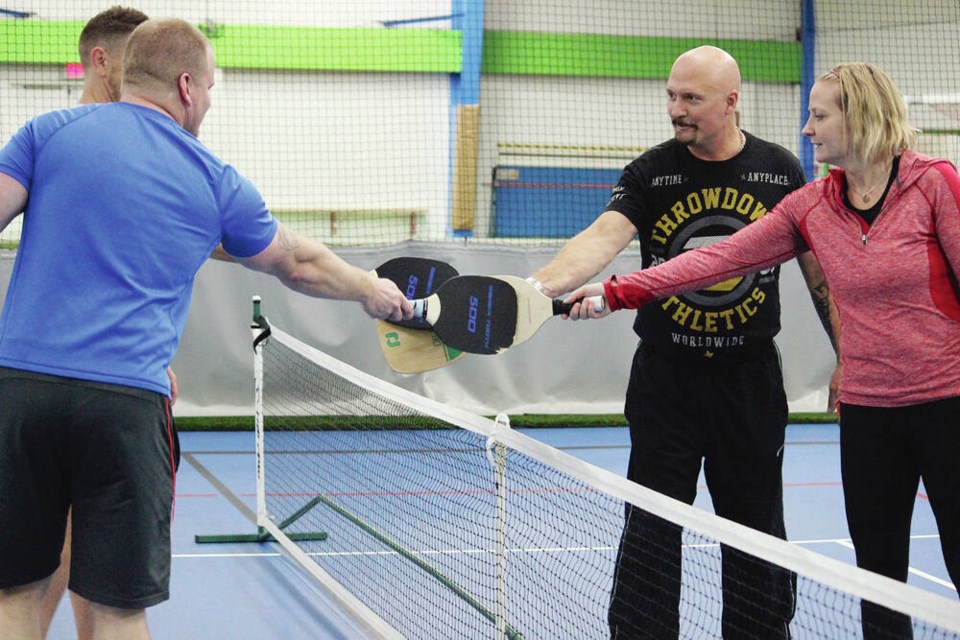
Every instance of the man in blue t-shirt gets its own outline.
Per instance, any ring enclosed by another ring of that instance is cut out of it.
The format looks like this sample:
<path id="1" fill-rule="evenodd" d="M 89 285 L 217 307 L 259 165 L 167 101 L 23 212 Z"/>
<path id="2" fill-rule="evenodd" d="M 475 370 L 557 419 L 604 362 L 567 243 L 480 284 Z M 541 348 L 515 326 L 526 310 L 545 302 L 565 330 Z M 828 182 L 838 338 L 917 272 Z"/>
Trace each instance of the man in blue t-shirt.
<path id="1" fill-rule="evenodd" d="M 135 8 L 114 6 L 97 14 L 87 22 L 78 39 L 78 53 L 84 67 L 84 82 L 79 104 L 107 103 L 119 101 L 123 58 L 129 37 L 133 30 L 149 17 Z M 45 637 L 66 590 L 70 572 L 72 531 L 69 515 L 60 564 L 52 578 L 41 607 L 41 633 Z M 91 618 L 91 604 L 71 591 L 70 597 L 78 640 L 91 640 L 94 636 Z M 171 367 L 167 372 L 171 382 L 170 404 L 174 405 L 178 396 L 177 379 Z M 176 430 L 174 424 L 173 431 L 176 444 Z"/>
<path id="2" fill-rule="evenodd" d="M 185 324 L 195 273 L 218 246 L 244 266 L 276 276 L 291 289 L 311 296 L 358 301 L 372 318 L 410 318 L 412 306 L 394 284 L 344 262 L 322 244 L 297 235 L 273 219 L 256 187 L 209 151 L 196 138 L 209 105 L 215 65 L 213 47 L 200 31 L 182 20 L 148 20 L 131 34 L 125 57 L 121 101 L 48 113 L 30 120 L 0 152 L 0 231 L 23 211 L 22 237 L 0 322 L 0 522 L 0 637 L 39 638 L 40 602 L 59 559 L 68 507 L 72 504 L 74 549 L 71 589 L 93 603 L 94 627 L 112 637 L 149 638 L 144 608 L 168 599 L 173 468 L 169 367 Z"/>

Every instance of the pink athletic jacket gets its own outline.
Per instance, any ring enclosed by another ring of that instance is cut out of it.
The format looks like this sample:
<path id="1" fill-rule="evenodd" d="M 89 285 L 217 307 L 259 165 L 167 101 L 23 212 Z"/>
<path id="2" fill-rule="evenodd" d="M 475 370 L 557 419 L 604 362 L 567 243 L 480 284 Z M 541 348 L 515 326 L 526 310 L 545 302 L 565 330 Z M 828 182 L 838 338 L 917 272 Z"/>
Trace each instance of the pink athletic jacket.
<path id="1" fill-rule="evenodd" d="M 907 150 L 902 154 L 897 176 L 872 227 L 842 203 L 843 171 L 834 168 L 829 175 L 792 193 L 764 217 L 717 244 L 677 256 L 661 265 L 624 276 L 614 276 L 603 284 L 610 309 L 635 308 L 659 298 L 703 288 L 720 281 L 774 266 L 812 248 L 826 276 L 841 319 L 840 351 L 843 370 L 839 393 L 840 401 L 851 404 L 886 407 L 905 406 L 960 395 L 960 303 L 956 274 L 960 265 L 960 180 L 952 164 Z"/>

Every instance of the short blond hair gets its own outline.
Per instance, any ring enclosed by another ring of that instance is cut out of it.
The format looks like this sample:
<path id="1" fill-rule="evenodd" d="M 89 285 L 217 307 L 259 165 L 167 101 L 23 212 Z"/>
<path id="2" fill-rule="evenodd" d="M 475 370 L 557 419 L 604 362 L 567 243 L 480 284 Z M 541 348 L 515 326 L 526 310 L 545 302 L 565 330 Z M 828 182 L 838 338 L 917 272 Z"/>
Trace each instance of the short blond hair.
<path id="1" fill-rule="evenodd" d="M 920 130 L 908 125 L 906 104 L 899 90 L 888 75 L 877 66 L 864 62 L 852 62 L 838 65 L 818 78 L 818 82 L 838 82 L 840 89 L 837 100 L 845 118 L 845 125 L 849 127 L 850 152 L 863 162 L 877 162 L 899 154 L 914 145 Z"/>
<path id="2" fill-rule="evenodd" d="M 149 19 L 134 30 L 128 42 L 123 65 L 123 84 L 125 88 L 129 85 L 144 91 L 169 91 L 175 87 L 182 73 L 188 73 L 195 77 L 202 77 L 207 71 L 207 54 L 211 44 L 205 35 L 196 27 L 181 19 Z"/>

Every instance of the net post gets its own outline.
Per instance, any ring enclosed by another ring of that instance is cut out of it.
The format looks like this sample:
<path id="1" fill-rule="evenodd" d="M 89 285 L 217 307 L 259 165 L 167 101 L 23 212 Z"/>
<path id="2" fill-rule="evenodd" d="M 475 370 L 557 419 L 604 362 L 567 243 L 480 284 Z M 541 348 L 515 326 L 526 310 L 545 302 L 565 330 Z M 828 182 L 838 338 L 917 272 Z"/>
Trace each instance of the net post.
<path id="1" fill-rule="evenodd" d="M 256 482 L 256 525 L 260 534 L 265 534 L 264 523 L 267 519 L 265 485 L 264 456 L 265 451 L 264 442 L 263 397 L 263 359 L 262 354 L 263 342 L 260 337 L 264 329 L 262 325 L 266 323 L 261 313 L 261 299 L 260 295 L 253 295 L 252 301 L 253 310 L 251 327 L 254 343 L 254 395 Z"/>
<path id="2" fill-rule="evenodd" d="M 494 445 L 494 453 L 493 457 L 495 476 L 496 506 L 495 542 L 496 574 L 496 604 L 495 617 L 496 637 L 501 638 L 506 637 L 507 631 L 507 588 L 506 581 L 507 573 L 506 550 L 506 508 L 507 504 L 506 469 L 506 449 L 502 442 L 496 441 Z M 495 422 L 497 426 L 506 429 L 510 429 L 509 417 L 502 413 L 496 416 Z"/>
<path id="3" fill-rule="evenodd" d="M 195 543 L 272 542 L 277 540 L 265 525 L 269 520 L 266 504 L 265 475 L 265 447 L 263 397 L 263 364 L 262 349 L 271 333 L 271 328 L 266 317 L 262 315 L 261 308 L 262 298 L 256 294 L 252 298 L 252 314 L 250 328 L 253 340 L 254 358 L 254 397 L 256 486 L 256 534 L 230 534 L 194 535 Z M 288 533 L 289 538 L 294 540 L 311 541 L 325 540 L 327 536 L 326 532 Z M 279 525 L 281 530 L 297 519 L 291 518 Z M 304 511 L 315 506 L 315 502 L 298 512 L 298 516 Z"/>

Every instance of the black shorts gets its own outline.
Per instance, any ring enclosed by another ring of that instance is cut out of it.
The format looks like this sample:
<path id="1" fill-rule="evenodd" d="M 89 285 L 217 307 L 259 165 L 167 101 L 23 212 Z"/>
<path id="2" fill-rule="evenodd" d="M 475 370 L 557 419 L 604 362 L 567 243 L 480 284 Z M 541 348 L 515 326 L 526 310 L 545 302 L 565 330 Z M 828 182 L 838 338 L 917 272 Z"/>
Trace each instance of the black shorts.
<path id="1" fill-rule="evenodd" d="M 141 609 L 169 599 L 171 513 L 173 500 L 176 439 L 167 398 L 151 391 L 0 368 L 0 497 L 0 588 L 28 584 L 51 575 L 59 563 L 68 508 L 72 507 L 72 553 L 69 589 L 92 602 L 119 608 Z"/>

